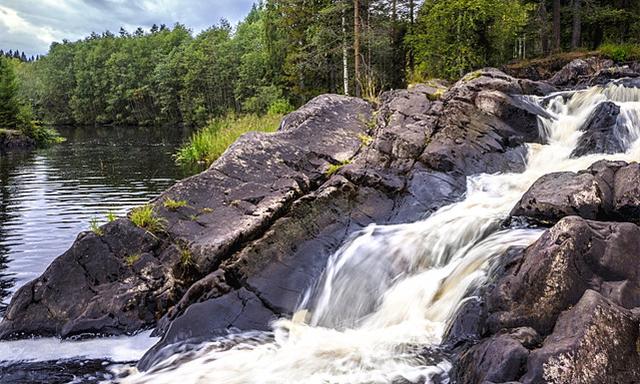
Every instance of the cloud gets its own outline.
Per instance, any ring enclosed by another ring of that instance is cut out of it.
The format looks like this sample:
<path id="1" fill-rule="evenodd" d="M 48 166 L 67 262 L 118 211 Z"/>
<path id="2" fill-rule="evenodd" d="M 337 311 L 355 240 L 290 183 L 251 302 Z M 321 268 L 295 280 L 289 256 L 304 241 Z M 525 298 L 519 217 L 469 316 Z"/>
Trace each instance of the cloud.
<path id="1" fill-rule="evenodd" d="M 154 24 L 172 25 L 177 22 L 182 23 L 197 32 L 219 22 L 223 17 L 235 24 L 247 14 L 255 0 L 184 0 L 180 1 L 170 0 L 0 0 L 0 49 L 25 51 L 29 55 L 46 53 L 51 43 L 62 39 L 75 40 L 82 38 L 95 31 L 99 33 L 108 30 L 117 32 L 122 26 L 131 31 L 139 26 L 148 29 Z"/>

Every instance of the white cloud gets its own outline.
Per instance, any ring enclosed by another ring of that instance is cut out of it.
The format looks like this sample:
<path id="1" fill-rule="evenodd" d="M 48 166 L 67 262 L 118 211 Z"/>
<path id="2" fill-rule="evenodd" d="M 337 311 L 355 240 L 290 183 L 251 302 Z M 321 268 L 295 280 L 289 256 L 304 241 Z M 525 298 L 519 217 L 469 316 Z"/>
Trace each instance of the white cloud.
<path id="1" fill-rule="evenodd" d="M 234 23 L 242 19 L 248 12 L 254 0 L 184 0 L 180 1 L 164 0 L 0 0 L 0 50 L 18 49 L 29 54 L 45 54 L 51 42 L 64 39 L 75 40 L 88 35 L 94 31 L 99 33 L 108 30 L 116 32 L 123 26 L 131 31 L 138 26 L 149 28 L 153 23 L 171 25 L 177 22 L 183 23 L 197 32 L 226 18 Z"/>

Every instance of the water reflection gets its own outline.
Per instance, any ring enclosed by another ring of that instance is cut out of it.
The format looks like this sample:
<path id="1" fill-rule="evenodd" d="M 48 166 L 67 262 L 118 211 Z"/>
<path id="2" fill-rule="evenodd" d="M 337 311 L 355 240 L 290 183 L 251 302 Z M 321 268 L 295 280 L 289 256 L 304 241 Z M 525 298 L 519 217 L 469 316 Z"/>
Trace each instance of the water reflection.
<path id="1" fill-rule="evenodd" d="M 105 222 L 108 211 L 121 216 L 130 208 L 141 204 L 156 196 L 176 181 L 186 176 L 185 172 L 174 164 L 172 154 L 189 132 L 180 128 L 136 128 L 124 127 L 80 128 L 60 128 L 61 134 L 67 138 L 66 142 L 48 149 L 31 152 L 13 153 L 0 156 L 0 300 L 5 306 L 10 295 L 20 286 L 42 273 L 52 259 L 66 250 L 79 232 L 88 229 L 90 220 L 95 217 L 101 222 Z"/>

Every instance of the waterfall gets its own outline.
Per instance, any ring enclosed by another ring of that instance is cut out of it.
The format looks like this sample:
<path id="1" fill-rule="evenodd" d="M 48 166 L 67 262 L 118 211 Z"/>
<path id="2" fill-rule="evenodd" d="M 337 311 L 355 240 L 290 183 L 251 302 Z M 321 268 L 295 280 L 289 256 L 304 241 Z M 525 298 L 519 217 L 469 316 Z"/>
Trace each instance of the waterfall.
<path id="1" fill-rule="evenodd" d="M 640 90 L 616 84 L 570 93 L 560 93 L 543 98 L 526 97 L 545 109 L 553 119 L 539 119 L 545 144 L 528 144 L 527 168 L 522 173 L 484 174 L 468 177 L 465 199 L 441 209 L 422 221 L 396 225 L 372 225 L 355 234 L 331 257 L 318 283 L 309 289 L 292 319 L 282 319 L 273 323 L 273 333 L 262 334 L 251 332 L 235 336 L 231 346 L 223 339 L 214 341 L 185 356 L 175 356 L 146 373 L 133 373 L 122 381 L 134 383 L 293 383 L 391 383 L 400 379 L 416 383 L 429 382 L 434 375 L 444 373 L 451 367 L 445 356 L 435 353 L 428 359 L 418 353 L 426 347 L 437 349 L 449 321 L 463 299 L 486 280 L 486 272 L 492 263 L 511 247 L 525 247 L 537 240 L 543 231 L 538 229 L 501 229 L 500 225 L 523 194 L 538 178 L 550 172 L 583 170 L 599 159 L 638 160 L 640 153 Z M 613 155 L 600 154 L 570 158 L 583 132 L 579 131 L 598 104 L 605 101 L 615 102 L 621 109 L 615 133 L 625 145 L 626 152 Z"/>

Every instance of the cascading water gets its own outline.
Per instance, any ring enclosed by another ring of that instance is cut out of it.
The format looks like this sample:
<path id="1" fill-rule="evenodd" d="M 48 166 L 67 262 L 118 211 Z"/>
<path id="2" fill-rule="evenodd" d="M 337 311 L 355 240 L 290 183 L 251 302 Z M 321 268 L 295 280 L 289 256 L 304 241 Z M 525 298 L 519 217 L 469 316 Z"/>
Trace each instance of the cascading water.
<path id="1" fill-rule="evenodd" d="M 553 120 L 540 119 L 541 129 L 546 145 L 529 144 L 526 170 L 522 173 L 479 175 L 468 178 L 465 200 L 441 209 L 421 222 L 388 226 L 372 225 L 351 237 L 330 259 L 321 280 L 303 298 L 299 311 L 292 320 L 283 319 L 273 323 L 274 333 L 251 332 L 214 341 L 187 355 L 175 355 L 146 373 L 135 373 L 122 380 L 133 383 L 301 383 L 390 383 L 400 378 L 412 382 L 429 382 L 432 375 L 444 373 L 451 365 L 443 358 L 428 362 L 417 353 L 425 346 L 438 347 L 448 321 L 466 295 L 483 282 L 491 262 L 512 247 L 525 247 L 540 237 L 541 229 L 500 229 L 500 224 L 530 185 L 544 174 L 559 171 L 578 171 L 601 159 L 638 160 L 640 150 L 640 89 L 610 85 L 568 94 L 559 94 L 543 99 L 527 98 L 532 102 L 543 104 Z M 582 133 L 580 129 L 596 106 L 602 101 L 612 101 L 621 107 L 616 134 L 625 146 L 627 152 L 613 155 L 592 155 L 570 158 Z"/>

